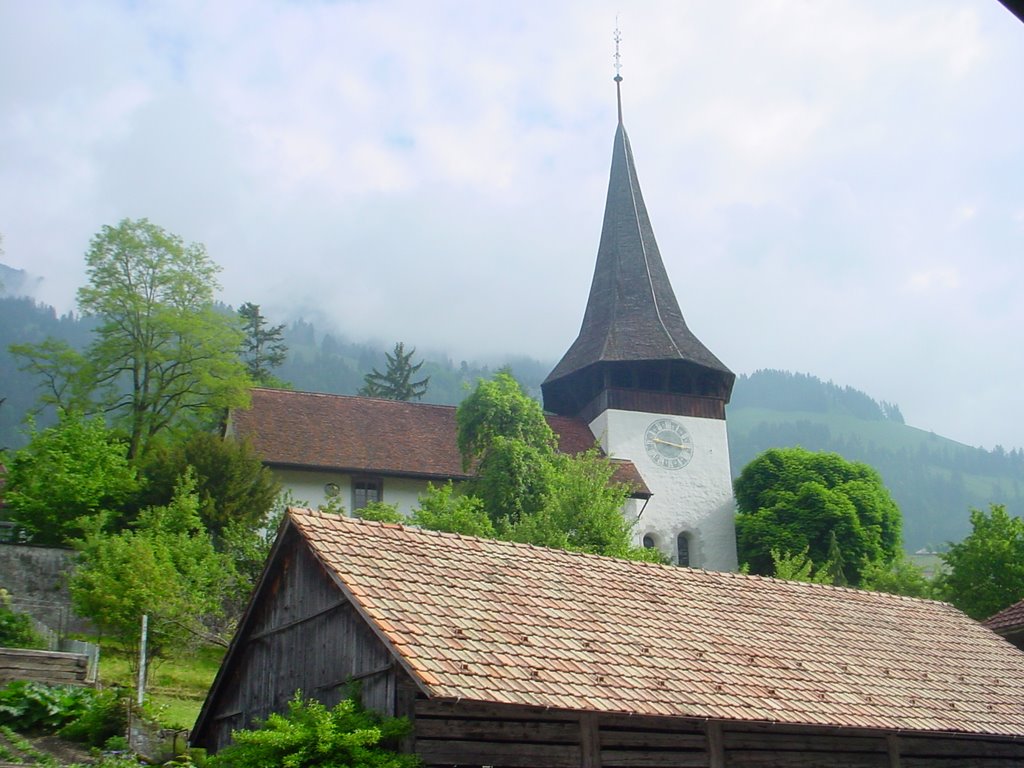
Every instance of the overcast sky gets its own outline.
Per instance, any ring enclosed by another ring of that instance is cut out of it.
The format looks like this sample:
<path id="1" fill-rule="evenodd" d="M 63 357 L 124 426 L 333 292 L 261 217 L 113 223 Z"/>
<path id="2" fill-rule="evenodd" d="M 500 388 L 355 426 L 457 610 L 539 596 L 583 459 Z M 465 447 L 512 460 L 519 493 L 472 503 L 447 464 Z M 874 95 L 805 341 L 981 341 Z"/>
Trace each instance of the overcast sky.
<path id="1" fill-rule="evenodd" d="M 598 242 L 615 126 L 612 35 L 619 13 L 625 121 L 659 246 L 689 326 L 737 374 L 768 367 L 809 373 L 899 404 L 909 424 L 974 445 L 1024 446 L 1024 301 L 1024 27 L 995 0 L 606 2 L 599 0 L 528 2 L 60 2 L 0 0 L 0 230 L 6 263 L 45 277 L 38 298 L 67 310 L 84 278 L 83 255 L 94 232 L 125 217 L 145 217 L 191 241 L 202 242 L 222 269 L 223 301 L 259 303 L 273 322 L 302 315 L 322 326 L 329 317 L 348 338 L 448 350 L 455 361 L 521 353 L 554 363 L 576 336 L 587 297 Z"/>

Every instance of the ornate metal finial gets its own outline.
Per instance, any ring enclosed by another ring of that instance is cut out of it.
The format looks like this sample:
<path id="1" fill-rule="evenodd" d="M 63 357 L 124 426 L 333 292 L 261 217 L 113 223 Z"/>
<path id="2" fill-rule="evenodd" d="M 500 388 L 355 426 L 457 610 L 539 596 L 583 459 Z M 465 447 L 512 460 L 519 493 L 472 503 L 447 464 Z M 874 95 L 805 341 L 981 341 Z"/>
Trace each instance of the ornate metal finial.
<path id="1" fill-rule="evenodd" d="M 623 79 L 621 75 L 621 66 L 620 45 L 622 38 L 618 23 L 618 15 L 616 15 L 616 24 L 613 37 L 615 43 L 614 66 L 616 73 L 614 79 L 616 86 L 617 103 L 618 113 L 618 120 L 621 125 L 622 121 L 621 83 Z"/>
<path id="2" fill-rule="evenodd" d="M 617 82 L 621 82 L 621 68 L 620 43 L 622 38 L 618 23 L 618 15 L 616 15 L 616 24 L 613 36 L 613 39 L 615 43 L 614 66 L 616 74 L 614 80 Z"/>

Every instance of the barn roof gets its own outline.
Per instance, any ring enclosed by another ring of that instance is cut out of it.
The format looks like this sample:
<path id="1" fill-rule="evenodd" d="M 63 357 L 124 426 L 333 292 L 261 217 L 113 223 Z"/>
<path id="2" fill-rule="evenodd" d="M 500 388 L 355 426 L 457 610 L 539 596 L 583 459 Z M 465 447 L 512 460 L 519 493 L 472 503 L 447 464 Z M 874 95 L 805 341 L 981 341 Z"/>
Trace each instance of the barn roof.
<path id="1" fill-rule="evenodd" d="M 997 613 L 983 622 L 986 627 L 1004 636 L 1024 632 L 1024 599 Z"/>
<path id="2" fill-rule="evenodd" d="M 360 521 L 307 510 L 290 510 L 289 522 L 426 694 L 432 698 L 616 713 L 914 731 L 1024 736 L 1024 654 L 947 604 L 856 590 L 620 560 Z"/>
<path id="3" fill-rule="evenodd" d="M 728 368 L 698 340 L 686 324 L 664 266 L 640 188 L 629 139 L 621 119 L 621 113 L 614 140 L 610 177 L 598 254 L 587 305 L 578 337 L 547 378 L 545 384 L 561 379 L 596 363 L 659 360 L 683 360 L 732 377 Z"/>
<path id="4" fill-rule="evenodd" d="M 251 391 L 251 407 L 232 411 L 231 430 L 237 435 L 248 439 L 267 465 L 277 467 L 416 477 L 427 479 L 467 479 L 457 445 L 456 407 L 372 398 L 274 389 L 256 388 Z M 595 446 L 595 438 L 583 420 L 560 416 L 548 416 L 548 422 L 559 439 L 559 448 L 568 453 L 579 453 Z M 651 495 L 638 470 L 631 461 L 615 460 L 615 480 L 628 484 L 635 489 L 634 495 L 643 498 Z"/>

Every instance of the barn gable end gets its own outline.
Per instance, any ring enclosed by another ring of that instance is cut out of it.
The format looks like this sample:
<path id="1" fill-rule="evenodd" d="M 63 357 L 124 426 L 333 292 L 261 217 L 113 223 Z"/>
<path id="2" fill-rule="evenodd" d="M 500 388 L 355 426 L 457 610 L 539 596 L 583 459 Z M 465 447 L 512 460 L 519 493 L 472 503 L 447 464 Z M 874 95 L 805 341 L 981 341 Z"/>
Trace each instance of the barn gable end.
<path id="1" fill-rule="evenodd" d="M 413 694 L 408 676 L 398 668 L 391 653 L 292 526 L 285 525 L 199 717 L 193 739 L 195 745 L 217 750 L 229 743 L 232 729 L 249 727 L 272 712 L 283 712 L 296 690 L 331 707 L 349 695 L 352 683 L 357 683 L 364 706 L 391 716 L 400 708 L 399 699 Z"/>

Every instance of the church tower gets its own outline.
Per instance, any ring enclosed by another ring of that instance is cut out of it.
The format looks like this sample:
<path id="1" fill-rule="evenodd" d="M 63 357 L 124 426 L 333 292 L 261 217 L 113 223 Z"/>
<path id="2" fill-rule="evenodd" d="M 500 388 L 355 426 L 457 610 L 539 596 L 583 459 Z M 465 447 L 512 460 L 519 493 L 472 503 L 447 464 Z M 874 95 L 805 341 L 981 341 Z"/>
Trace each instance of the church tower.
<path id="1" fill-rule="evenodd" d="M 602 232 L 589 298 L 578 337 L 541 386 L 545 410 L 584 419 L 609 456 L 633 461 L 653 495 L 640 512 L 635 530 L 638 544 L 657 547 L 679 564 L 716 570 L 733 570 L 737 568 L 733 501 L 725 413 L 736 376 L 705 347 L 687 327 L 665 269 L 641 193 L 629 140 L 622 121 L 621 76 L 616 75 L 618 118 Z"/>

